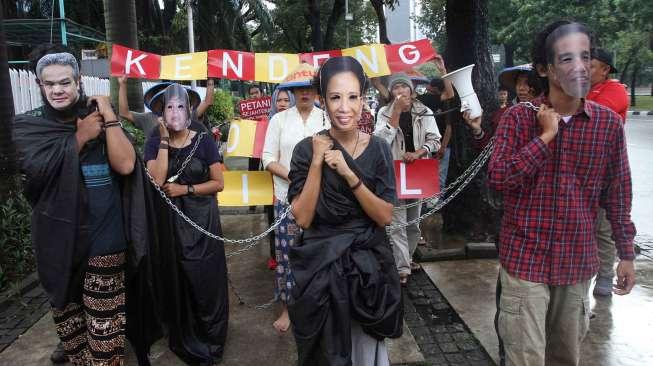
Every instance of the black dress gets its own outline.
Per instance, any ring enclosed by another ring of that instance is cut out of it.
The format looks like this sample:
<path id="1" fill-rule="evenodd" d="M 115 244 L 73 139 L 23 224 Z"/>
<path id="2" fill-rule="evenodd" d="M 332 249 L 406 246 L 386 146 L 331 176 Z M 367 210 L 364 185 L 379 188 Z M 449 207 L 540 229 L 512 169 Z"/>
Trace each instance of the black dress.
<path id="1" fill-rule="evenodd" d="M 290 264 L 295 276 L 295 282 L 289 303 L 289 312 L 298 349 L 299 365 L 351 365 L 351 325 L 352 319 L 358 322 L 367 334 L 377 339 L 401 337 L 403 322 L 403 308 L 400 284 L 388 238 L 384 228 L 379 227 L 365 213 L 345 180 L 325 164 L 322 171 L 321 187 L 314 218 L 311 227 L 305 230 L 297 244 L 290 249 Z M 372 192 L 387 202 L 394 203 L 396 197 L 393 164 L 389 146 L 382 139 L 372 136 L 366 150 L 355 160 L 334 140 L 334 149 L 341 150 L 349 166 Z M 289 177 L 291 181 L 287 195 L 290 202 L 302 191 L 312 159 L 312 142 L 310 137 L 300 142 L 294 150 Z"/>
<path id="2" fill-rule="evenodd" d="M 176 213 L 161 199 L 159 203 L 160 219 L 158 229 L 161 241 L 169 241 L 169 245 L 161 245 L 159 250 L 175 252 L 156 256 L 159 260 L 153 267 L 161 276 L 157 290 L 162 321 L 167 329 L 170 349 L 186 363 L 193 365 L 216 362 L 222 358 L 228 325 L 228 295 L 226 262 L 223 242 L 211 238 L 194 228 Z M 200 184 L 209 180 L 209 166 L 219 160 L 217 149 L 211 137 L 200 129 L 192 140 L 189 146 L 179 149 L 170 147 L 167 179 L 177 173 L 196 143 L 200 139 L 197 150 L 176 181 L 180 184 Z M 222 235 L 219 211 L 215 195 L 184 195 L 170 200 L 197 224 L 211 233 Z M 155 159 L 160 139 L 156 132 L 147 141 L 144 154 L 146 161 Z"/>

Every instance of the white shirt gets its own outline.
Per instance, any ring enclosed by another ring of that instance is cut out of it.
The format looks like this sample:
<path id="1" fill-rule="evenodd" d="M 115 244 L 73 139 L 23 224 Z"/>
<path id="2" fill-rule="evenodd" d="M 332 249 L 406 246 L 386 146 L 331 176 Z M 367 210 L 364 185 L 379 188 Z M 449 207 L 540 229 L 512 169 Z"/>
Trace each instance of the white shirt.
<path id="1" fill-rule="evenodd" d="M 289 169 L 293 151 L 297 143 L 307 137 L 311 136 L 320 131 L 331 128 L 327 117 L 321 109 L 314 106 L 305 123 L 296 107 L 292 107 L 282 112 L 277 113 L 271 119 L 266 133 L 265 142 L 262 154 L 262 159 L 264 170 L 271 162 L 277 162 L 287 169 Z M 286 201 L 288 186 L 288 182 L 283 178 L 273 175 L 275 197 L 282 202 Z"/>

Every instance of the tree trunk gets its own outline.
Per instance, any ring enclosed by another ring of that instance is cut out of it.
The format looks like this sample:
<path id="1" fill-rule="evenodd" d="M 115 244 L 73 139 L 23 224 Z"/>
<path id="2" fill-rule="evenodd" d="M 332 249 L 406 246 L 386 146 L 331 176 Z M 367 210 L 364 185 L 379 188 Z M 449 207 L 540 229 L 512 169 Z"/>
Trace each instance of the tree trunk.
<path id="1" fill-rule="evenodd" d="M 490 46 L 489 41 L 487 0 L 447 0 L 446 17 L 447 42 L 445 56 L 448 70 L 452 71 L 471 64 L 475 64 L 472 75 L 472 82 L 484 111 L 484 128 L 490 132 L 491 116 L 498 107 L 496 95 L 496 84 L 492 60 L 489 52 Z M 487 234 L 495 234 L 500 214 L 490 206 L 492 198 L 487 188 L 486 173 L 483 169 L 466 189 L 454 200 L 445 207 L 445 230 L 466 234 L 477 239 L 484 239 Z M 478 152 L 472 146 L 470 134 L 463 121 L 461 114 L 457 113 L 452 121 L 453 135 L 450 143 L 451 151 L 451 158 L 449 166 L 449 177 L 458 177 L 476 157 Z"/>
<path id="2" fill-rule="evenodd" d="M 386 44 L 391 44 L 391 43 L 388 37 L 387 30 L 386 18 L 384 12 L 384 5 L 383 0 L 370 0 L 371 3 L 375 11 L 377 17 L 379 32 L 379 39 L 381 43 Z"/>
<path id="3" fill-rule="evenodd" d="M 343 16 L 345 11 L 345 5 L 343 0 L 335 0 L 334 3 L 333 8 L 328 20 L 327 28 L 323 43 L 324 49 L 328 50 L 332 48 L 333 44 L 333 40 L 335 32 L 335 29 L 338 23 Z"/>
<path id="4" fill-rule="evenodd" d="M 311 43 L 313 51 L 320 51 L 324 49 L 323 46 L 321 30 L 320 11 L 319 0 L 307 0 L 307 10 L 305 14 L 308 23 L 311 29 Z"/>
<path id="5" fill-rule="evenodd" d="M 0 202 L 5 202 L 6 198 L 16 189 L 16 182 L 15 178 L 16 168 L 16 153 L 12 138 L 12 128 L 14 113 L 13 99 L 9 72 L 6 43 L 3 24 L 3 10 L 0 6 Z"/>
<path id="6" fill-rule="evenodd" d="M 633 69 L 631 75 L 631 83 L 630 88 L 631 86 L 630 105 L 632 106 L 636 106 L 636 89 L 637 77 L 639 72 L 640 66 L 639 62 L 637 62 L 633 65 Z"/>
<path id="7" fill-rule="evenodd" d="M 103 0 L 105 21 L 106 36 L 108 43 L 116 43 L 134 49 L 139 49 L 136 16 L 135 0 Z M 143 96 L 141 83 L 139 79 L 128 79 L 127 89 L 129 105 L 130 110 L 141 112 L 143 111 Z M 118 84 L 116 78 L 111 78 L 111 98 L 114 106 L 118 106 Z"/>
<path id="8" fill-rule="evenodd" d="M 510 67 L 514 66 L 514 48 L 512 45 L 508 44 L 504 44 L 505 62 L 505 67 Z"/>

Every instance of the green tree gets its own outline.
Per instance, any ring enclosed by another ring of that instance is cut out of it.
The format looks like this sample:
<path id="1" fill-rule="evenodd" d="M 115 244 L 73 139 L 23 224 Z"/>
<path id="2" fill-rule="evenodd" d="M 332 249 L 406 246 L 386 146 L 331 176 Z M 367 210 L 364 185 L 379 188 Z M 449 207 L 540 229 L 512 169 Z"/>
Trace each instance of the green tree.
<path id="1" fill-rule="evenodd" d="M 135 49 L 139 49 L 136 16 L 136 10 L 134 0 L 103 0 L 104 6 L 104 16 L 107 42 L 112 43 L 117 43 Z M 143 99 L 141 83 L 139 79 L 128 79 L 127 90 L 130 110 L 139 111 L 143 111 Z M 118 84 L 116 78 L 111 78 L 111 93 L 113 105 L 117 105 L 118 93 Z"/>

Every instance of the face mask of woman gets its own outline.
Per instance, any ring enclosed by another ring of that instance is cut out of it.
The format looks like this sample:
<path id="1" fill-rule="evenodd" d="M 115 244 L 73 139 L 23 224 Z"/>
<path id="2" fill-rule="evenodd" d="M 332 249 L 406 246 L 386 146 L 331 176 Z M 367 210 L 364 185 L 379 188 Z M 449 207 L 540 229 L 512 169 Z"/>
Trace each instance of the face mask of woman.
<path id="1" fill-rule="evenodd" d="M 179 132 L 187 128 L 190 124 L 190 114 L 185 103 L 178 98 L 170 98 L 166 103 L 164 109 L 164 118 L 166 127 L 173 131 Z"/>

